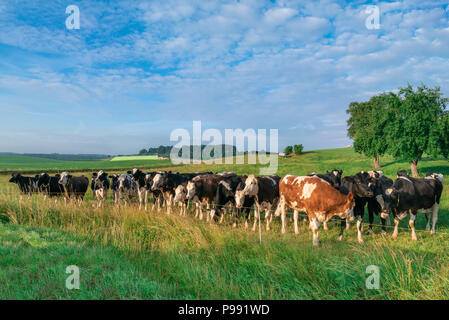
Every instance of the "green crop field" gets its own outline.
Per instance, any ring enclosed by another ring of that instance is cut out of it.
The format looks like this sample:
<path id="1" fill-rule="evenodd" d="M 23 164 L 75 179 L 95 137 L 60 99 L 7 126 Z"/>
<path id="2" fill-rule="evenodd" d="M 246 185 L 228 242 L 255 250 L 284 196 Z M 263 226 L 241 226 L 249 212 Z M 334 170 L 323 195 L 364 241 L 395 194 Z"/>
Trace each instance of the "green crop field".
<path id="1" fill-rule="evenodd" d="M 158 156 L 156 155 L 137 155 L 135 156 L 117 156 L 112 158 L 111 161 L 133 161 L 150 160 L 158 160 Z"/>
<path id="2" fill-rule="evenodd" d="M 312 235 L 305 224 L 301 224 L 299 236 L 294 234 L 292 222 L 288 222 L 287 234 L 281 235 L 279 218 L 274 218 L 272 231 L 267 232 L 262 227 L 262 243 L 258 234 L 244 228 L 242 222 L 237 229 L 230 226 L 228 215 L 222 225 L 195 220 L 191 213 L 186 217 L 180 217 L 176 212 L 172 214 L 139 211 L 135 204 L 125 207 L 115 208 L 110 198 L 105 209 L 95 209 L 90 191 L 81 206 L 73 204 L 64 205 L 63 201 L 45 200 L 41 195 L 20 199 L 17 186 L 8 183 L 9 174 L 0 174 L 0 284 L 0 299 L 115 299 L 119 298 L 140 299 L 449 299 L 449 206 L 448 177 L 445 181 L 436 235 L 431 236 L 428 231 L 418 231 L 418 242 L 411 241 L 407 218 L 402 223 L 398 239 L 391 239 L 391 228 L 387 236 L 380 236 L 380 228 L 376 226 L 374 235 L 364 234 L 365 244 L 358 244 L 355 227 L 347 231 L 342 242 L 337 242 L 338 227 L 331 222 L 329 231 L 320 230 L 321 246 L 312 248 Z M 344 170 L 343 176 L 372 168 L 372 161 L 356 153 L 351 149 L 308 151 L 300 156 L 279 159 L 278 175 L 322 172 L 336 168 Z M 179 165 L 175 171 L 233 171 L 237 173 L 258 174 L 260 165 L 215 165 Z M 3 158 L 0 162 L 0 168 L 4 170 L 34 170 L 38 172 L 45 168 L 65 169 L 62 163 L 44 159 L 7 165 Z M 449 162 L 445 160 L 433 160 L 425 158 L 418 165 L 421 176 L 430 171 L 449 175 Z M 65 289 L 66 268 L 69 264 L 80 267 L 80 290 Z M 393 179 L 398 169 L 409 169 L 408 164 L 386 157 L 381 159 L 382 171 Z M 366 288 L 367 268 L 370 264 L 380 268 L 380 286 L 379 290 Z M 121 171 L 137 166 L 153 168 L 156 163 L 120 162 Z M 77 167 L 81 170 L 106 168 L 111 162 L 91 161 L 92 168 Z M 424 230 L 426 221 L 423 215 L 418 215 L 417 229 Z M 168 165 L 162 161 L 160 167 Z"/>
<path id="3" fill-rule="evenodd" d="M 148 169 L 158 167 L 167 167 L 172 165 L 170 160 L 160 160 L 152 158 L 145 158 L 127 159 L 120 161 L 102 160 L 80 161 L 72 161 L 58 160 L 18 155 L 0 155 L 0 173 L 10 173 L 20 171 L 26 173 L 38 173 L 43 171 L 52 172 L 61 172 L 66 170 L 71 171 L 93 171 L 102 169 L 113 170 L 120 170 L 132 167 L 144 168 Z"/>

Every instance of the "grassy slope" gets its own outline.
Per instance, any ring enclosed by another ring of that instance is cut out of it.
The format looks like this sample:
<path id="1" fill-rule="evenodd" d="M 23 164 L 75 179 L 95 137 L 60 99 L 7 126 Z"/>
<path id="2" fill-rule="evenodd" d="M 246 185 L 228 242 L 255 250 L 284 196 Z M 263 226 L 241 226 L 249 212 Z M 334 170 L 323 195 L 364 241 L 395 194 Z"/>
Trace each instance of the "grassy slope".
<path id="1" fill-rule="evenodd" d="M 152 160 L 148 159 L 144 160 L 135 160 L 113 161 L 104 160 L 92 161 L 73 161 L 55 160 L 35 157 L 10 155 L 0 155 L 0 172 L 12 172 L 21 171 L 27 173 L 46 171 L 49 172 L 61 172 L 65 170 L 74 171 L 93 171 L 101 169 L 114 170 L 118 170 L 135 167 L 144 168 L 164 167 L 172 165 L 169 160 Z"/>
<path id="2" fill-rule="evenodd" d="M 263 232 L 263 244 L 258 245 L 258 235 L 240 228 L 233 229 L 226 225 L 210 225 L 195 220 L 191 217 L 183 218 L 161 214 L 138 212 L 135 208 L 94 210 L 88 200 L 79 208 L 46 202 L 39 197 L 20 202 L 15 189 L 7 188 L 6 176 L 0 176 L 0 212 L 12 223 L 28 224 L 40 228 L 31 230 L 9 224 L 0 229 L 1 253 L 0 267 L 1 278 L 11 281 L 11 286 L 0 287 L 0 298 L 135 298 L 156 298 L 331 299 L 367 299 L 372 298 L 405 299 L 416 298 L 449 299 L 449 256 L 447 249 L 449 242 L 448 196 L 446 180 L 436 236 L 431 236 L 426 232 L 418 232 L 419 242 L 412 242 L 408 231 L 402 229 L 397 240 L 381 237 L 377 228 L 374 236 L 365 235 L 365 245 L 357 244 L 354 228 L 347 232 L 342 243 L 335 242 L 338 231 L 334 226 L 329 232 L 321 232 L 322 243 L 320 248 L 311 248 L 311 235 L 305 226 L 301 226 L 300 235 L 295 237 L 290 222 L 287 236 L 280 236 L 279 223 L 276 218 L 272 232 Z M 280 160 L 279 175 L 319 172 L 335 168 L 343 168 L 347 174 L 370 169 L 371 161 L 353 153 L 350 149 L 312 151 L 302 156 Z M 86 276 L 82 281 L 80 292 L 74 293 L 64 289 L 65 265 L 78 263 Z M 233 170 L 240 173 L 258 173 L 257 165 L 231 166 L 212 166 L 197 165 L 179 168 L 183 171 L 207 170 L 218 171 Z M 366 267 L 372 264 L 379 266 L 381 271 L 381 290 L 369 290 L 365 289 Z M 448 174 L 447 161 L 423 161 L 420 165 L 421 172 L 436 171 Z M 407 168 L 407 164 L 395 162 L 388 158 L 382 160 L 386 174 L 392 177 L 398 169 Z M 35 232 L 50 245 L 44 248 L 27 244 L 25 240 L 29 232 Z M 424 219 L 420 215 L 417 226 L 424 229 Z M 67 261 L 68 252 L 75 252 L 73 260 Z M 69 233 L 54 232 L 56 228 Z M 44 273 L 37 277 L 37 270 Z M 57 245 L 50 244 L 56 239 Z"/>

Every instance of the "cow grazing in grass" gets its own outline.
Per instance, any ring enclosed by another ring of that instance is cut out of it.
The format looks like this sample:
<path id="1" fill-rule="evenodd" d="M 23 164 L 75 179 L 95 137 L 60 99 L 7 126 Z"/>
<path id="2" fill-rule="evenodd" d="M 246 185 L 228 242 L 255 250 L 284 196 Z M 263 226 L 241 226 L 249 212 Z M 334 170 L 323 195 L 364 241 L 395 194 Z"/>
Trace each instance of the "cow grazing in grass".
<path id="1" fill-rule="evenodd" d="M 383 201 L 382 210 L 384 214 L 393 213 L 395 226 L 393 234 L 393 238 L 398 237 L 398 231 L 399 221 L 403 219 L 410 214 L 409 224 L 411 231 L 412 240 L 417 240 L 415 225 L 416 215 L 419 213 L 425 213 L 428 221 L 426 229 L 430 229 L 430 224 L 428 216 L 432 212 L 432 225 L 431 234 L 435 234 L 435 227 L 438 219 L 438 215 L 440 200 L 443 188 L 443 182 L 444 178 L 442 174 L 430 174 L 425 178 L 413 178 L 409 176 L 398 173 L 398 177 L 395 181 L 392 187 L 387 189 Z"/>
<path id="2" fill-rule="evenodd" d="M 66 201 L 71 198 L 76 199 L 74 200 L 82 201 L 87 190 L 89 185 L 89 179 L 83 176 L 77 177 L 70 175 L 67 171 L 62 173 L 58 182 L 63 187 L 65 200 Z"/>
<path id="3" fill-rule="evenodd" d="M 96 174 L 95 175 L 94 186 L 95 198 L 96 198 L 98 202 L 97 207 L 104 207 L 108 192 L 110 188 L 110 182 L 108 178 L 108 174 L 102 170 L 101 170 Z"/>
<path id="4" fill-rule="evenodd" d="M 60 175 L 58 174 L 52 177 L 47 173 L 42 173 L 39 175 L 38 182 L 38 186 L 39 192 L 43 193 L 45 197 L 49 196 L 50 197 L 58 197 L 63 195 L 64 191 L 63 187 L 59 183 Z"/>
<path id="5" fill-rule="evenodd" d="M 290 208 L 296 211 L 306 212 L 309 218 L 313 235 L 313 246 L 319 246 L 319 235 L 318 231 L 321 223 L 328 220 L 335 215 L 343 219 L 353 216 L 354 202 L 354 195 L 350 192 L 346 195 L 342 193 L 326 181 L 318 177 L 299 176 L 287 175 L 281 181 L 279 187 L 280 199 L 278 207 L 275 214 L 277 216 L 281 215 L 282 221 L 282 233 L 285 233 L 285 228 L 286 208 Z M 297 226 L 297 218 L 295 223 Z"/>
<path id="6" fill-rule="evenodd" d="M 257 220 L 259 220 L 261 211 L 265 210 L 266 231 L 270 230 L 270 225 L 272 218 L 271 210 L 277 206 L 279 199 L 279 182 L 281 178 L 278 176 L 263 176 L 257 177 L 253 175 L 249 175 L 245 181 L 245 189 L 236 192 L 236 201 L 237 207 L 242 207 L 244 203 L 244 197 L 254 197 L 254 203 L 255 207 L 254 216 L 255 217 L 252 230 L 255 232 Z"/>
<path id="7" fill-rule="evenodd" d="M 352 193 L 354 196 L 354 200 L 355 204 L 353 214 L 357 222 L 357 229 L 358 239 L 359 243 L 363 243 L 362 233 L 363 229 L 363 225 L 362 223 L 364 215 L 365 207 L 369 199 L 374 200 L 374 193 L 370 187 L 370 179 L 369 175 L 365 172 L 360 172 L 353 176 L 347 176 L 342 179 L 339 189 L 342 193 L 347 194 Z M 347 222 L 342 219 L 339 237 L 341 240 Z"/>
<path id="8" fill-rule="evenodd" d="M 39 176 L 32 177 L 22 176 L 21 173 L 14 173 L 10 179 L 9 181 L 10 183 L 14 183 L 18 185 L 21 195 L 28 194 L 26 195 L 30 196 L 34 193 L 38 192 L 38 189 L 37 184 Z"/>

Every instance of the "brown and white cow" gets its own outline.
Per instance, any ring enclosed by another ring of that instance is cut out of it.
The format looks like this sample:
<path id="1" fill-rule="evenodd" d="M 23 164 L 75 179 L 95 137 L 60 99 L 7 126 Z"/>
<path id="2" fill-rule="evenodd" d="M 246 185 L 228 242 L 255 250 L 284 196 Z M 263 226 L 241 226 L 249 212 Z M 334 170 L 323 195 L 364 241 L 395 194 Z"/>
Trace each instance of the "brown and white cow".
<path id="1" fill-rule="evenodd" d="M 313 246 L 319 246 L 319 235 L 318 231 L 321 224 L 336 215 L 343 219 L 347 217 L 353 217 L 354 201 L 354 195 L 350 192 L 346 195 L 342 193 L 324 180 L 316 176 L 299 176 L 287 175 L 281 181 L 279 186 L 280 198 L 279 204 L 274 216 L 281 215 L 282 225 L 282 233 L 285 233 L 286 207 L 293 209 L 295 212 L 299 211 L 306 212 L 309 218 L 313 234 Z M 297 217 L 295 217 L 295 230 L 297 230 Z"/>
<path id="2" fill-rule="evenodd" d="M 245 189 L 236 191 L 235 198 L 237 208 L 242 208 L 246 196 L 247 197 L 254 197 L 254 203 L 255 207 L 254 216 L 254 222 L 252 230 L 255 231 L 257 222 L 259 220 L 261 211 L 265 210 L 266 231 L 270 230 L 270 224 L 272 220 L 271 209 L 277 206 L 279 199 L 279 182 L 281 178 L 278 176 L 264 176 L 256 177 L 253 175 L 249 175 L 245 181 Z M 248 220 L 246 220 L 245 227 L 248 227 Z"/>

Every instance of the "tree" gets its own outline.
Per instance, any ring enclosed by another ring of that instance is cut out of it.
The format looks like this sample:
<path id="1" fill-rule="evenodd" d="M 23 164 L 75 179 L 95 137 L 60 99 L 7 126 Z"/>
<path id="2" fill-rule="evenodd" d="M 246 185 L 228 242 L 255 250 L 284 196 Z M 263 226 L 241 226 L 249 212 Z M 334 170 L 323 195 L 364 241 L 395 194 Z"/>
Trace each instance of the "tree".
<path id="1" fill-rule="evenodd" d="M 140 156 L 141 155 L 147 154 L 147 150 L 145 149 L 141 149 L 139 152 Z"/>
<path id="2" fill-rule="evenodd" d="M 380 156 L 384 155 L 388 147 L 385 137 L 387 133 L 388 129 L 390 114 L 388 107 L 389 97 L 388 93 L 371 97 L 369 101 L 365 102 L 351 102 L 346 112 L 350 117 L 347 122 L 348 126 L 348 136 L 354 140 L 354 148 L 356 152 L 364 154 L 365 156 L 373 158 L 374 166 L 376 169 L 380 168 L 379 159 Z"/>
<path id="3" fill-rule="evenodd" d="M 446 110 L 447 98 L 443 98 L 439 86 L 432 89 L 422 85 L 415 90 L 409 84 L 406 88 L 401 88 L 397 94 L 390 93 L 388 107 L 391 111 L 391 115 L 388 133 L 388 152 L 396 158 L 406 160 L 410 162 L 411 172 L 414 177 L 418 177 L 418 171 L 417 166 L 424 153 L 434 157 L 438 155 L 442 155 L 447 158 L 449 153 L 449 116 Z"/>
<path id="4" fill-rule="evenodd" d="M 286 155 L 291 154 L 293 151 L 293 147 L 291 146 L 287 146 L 286 148 L 285 146 L 284 152 Z"/>
<path id="5" fill-rule="evenodd" d="M 293 147 L 293 150 L 296 155 L 300 155 L 302 153 L 303 149 L 303 145 L 302 144 L 296 145 L 296 143 Z"/>

